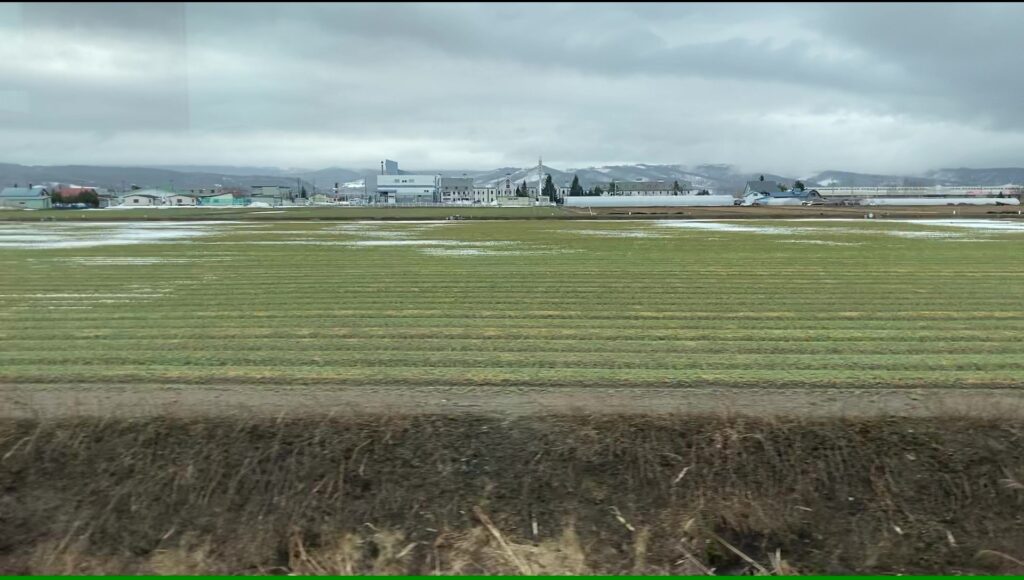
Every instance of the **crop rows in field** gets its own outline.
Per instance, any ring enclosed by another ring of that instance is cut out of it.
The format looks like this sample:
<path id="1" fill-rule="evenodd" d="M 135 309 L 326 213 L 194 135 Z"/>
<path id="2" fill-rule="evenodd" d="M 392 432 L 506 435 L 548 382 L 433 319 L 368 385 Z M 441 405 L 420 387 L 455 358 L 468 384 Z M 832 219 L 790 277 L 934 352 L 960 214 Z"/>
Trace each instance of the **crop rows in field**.
<path id="1" fill-rule="evenodd" d="M 765 223 L 738 232 L 644 223 L 510 222 L 431 224 L 331 224 L 305 223 L 177 225 L 180 236 L 161 237 L 160 226 L 146 225 L 151 241 L 132 242 L 130 226 L 17 226 L 0 233 L 0 382 L 11 384 L 136 384 L 371 385 L 553 387 L 565 386 L 906 387 L 1021 386 L 1024 382 L 1024 263 L 1011 248 L 1024 233 L 889 223 Z M 4 233 L 16 240 L 41 240 L 38 248 L 29 242 L 3 247 Z M 117 245 L 89 244 L 103 239 L 125 240 Z M 431 254 L 432 247 L 466 253 Z"/>

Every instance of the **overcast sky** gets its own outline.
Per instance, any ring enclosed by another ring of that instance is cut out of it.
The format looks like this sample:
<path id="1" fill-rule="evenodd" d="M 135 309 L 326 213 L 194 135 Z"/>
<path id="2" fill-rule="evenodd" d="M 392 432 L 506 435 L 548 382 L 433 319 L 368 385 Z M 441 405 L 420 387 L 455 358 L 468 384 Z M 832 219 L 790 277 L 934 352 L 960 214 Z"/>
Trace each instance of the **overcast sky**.
<path id="1" fill-rule="evenodd" d="M 374 167 L 383 157 L 400 160 L 403 167 L 483 169 L 534 164 L 538 155 L 558 169 L 621 163 L 731 163 L 745 169 L 801 176 L 827 169 L 906 174 L 947 166 L 1024 166 L 1024 4 L 869 5 L 398 4 L 9 4 L 0 6 L 0 162 L 32 164 L 222 164 L 294 167 Z"/>

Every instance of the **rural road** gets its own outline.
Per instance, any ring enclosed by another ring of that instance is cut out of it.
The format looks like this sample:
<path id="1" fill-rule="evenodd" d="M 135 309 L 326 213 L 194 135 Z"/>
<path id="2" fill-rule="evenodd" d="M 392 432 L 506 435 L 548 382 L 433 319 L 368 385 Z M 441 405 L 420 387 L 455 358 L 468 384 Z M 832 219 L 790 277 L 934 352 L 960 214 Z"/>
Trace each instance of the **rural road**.
<path id="1" fill-rule="evenodd" d="M 647 414 L 698 413 L 817 417 L 894 415 L 903 416 L 970 415 L 1024 417 L 1024 390 L 1012 389 L 721 389 L 595 388 L 419 387 L 315 387 L 125 385 L 100 388 L 94 385 L 0 385 L 0 417 L 123 416 L 145 416 L 159 414 L 216 416 L 221 415 L 360 414 L 471 413 L 510 415 L 579 413 L 584 414 L 642 413 Z"/>

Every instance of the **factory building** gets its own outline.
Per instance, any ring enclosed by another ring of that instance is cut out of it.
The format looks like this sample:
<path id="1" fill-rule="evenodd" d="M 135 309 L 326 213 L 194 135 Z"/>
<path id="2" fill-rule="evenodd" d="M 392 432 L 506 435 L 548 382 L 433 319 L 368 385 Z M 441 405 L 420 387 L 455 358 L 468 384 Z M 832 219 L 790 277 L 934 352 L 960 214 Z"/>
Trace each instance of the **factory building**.
<path id="1" fill-rule="evenodd" d="M 438 190 L 439 198 L 442 203 L 472 203 L 476 200 L 473 179 L 469 177 L 440 177 L 438 180 Z"/>
<path id="2" fill-rule="evenodd" d="M 367 177 L 367 188 L 376 203 L 395 204 L 429 204 L 437 202 L 438 176 L 423 174 L 404 174 L 400 175 L 375 175 Z"/>

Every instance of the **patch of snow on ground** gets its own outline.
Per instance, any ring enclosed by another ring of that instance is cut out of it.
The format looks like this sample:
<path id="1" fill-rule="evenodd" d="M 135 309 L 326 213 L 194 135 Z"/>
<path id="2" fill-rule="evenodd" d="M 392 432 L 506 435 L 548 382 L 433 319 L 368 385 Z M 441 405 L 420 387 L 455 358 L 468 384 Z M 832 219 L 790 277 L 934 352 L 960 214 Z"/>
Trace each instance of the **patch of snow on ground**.
<path id="1" fill-rule="evenodd" d="M 658 226 L 726 232 L 757 233 L 766 234 L 787 234 L 800 233 L 804 231 L 812 231 L 801 228 L 797 228 L 773 226 L 757 226 L 729 223 L 694 220 L 660 220 L 654 223 Z"/>
<path id="2" fill-rule="evenodd" d="M 50 249 L 67 248 L 82 248 L 117 245 L 129 245 L 178 241 L 215 233 L 215 226 L 226 222 L 174 222 L 170 223 L 154 222 L 106 222 L 104 223 L 59 223 L 25 224 L 0 228 L 0 248 Z"/>

